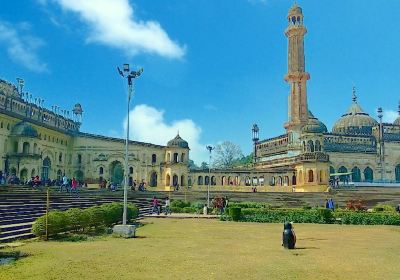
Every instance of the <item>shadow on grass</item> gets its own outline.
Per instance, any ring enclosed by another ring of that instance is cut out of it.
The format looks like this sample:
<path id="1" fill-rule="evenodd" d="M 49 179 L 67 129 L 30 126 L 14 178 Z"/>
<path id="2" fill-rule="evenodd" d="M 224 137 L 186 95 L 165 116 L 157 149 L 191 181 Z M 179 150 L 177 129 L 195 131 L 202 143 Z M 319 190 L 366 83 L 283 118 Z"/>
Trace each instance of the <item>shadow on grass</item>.
<path id="1" fill-rule="evenodd" d="M 310 250 L 319 249 L 321 248 L 315 247 L 297 247 L 293 250 Z"/>

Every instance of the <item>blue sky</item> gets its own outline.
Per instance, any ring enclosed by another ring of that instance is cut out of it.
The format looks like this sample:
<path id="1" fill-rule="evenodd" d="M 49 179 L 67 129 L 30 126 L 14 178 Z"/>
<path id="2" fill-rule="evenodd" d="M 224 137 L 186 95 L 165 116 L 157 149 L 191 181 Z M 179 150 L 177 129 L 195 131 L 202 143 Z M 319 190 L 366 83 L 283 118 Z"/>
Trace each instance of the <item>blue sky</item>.
<path id="1" fill-rule="evenodd" d="M 16 77 L 24 77 L 26 85 L 25 89 L 34 95 L 45 99 L 45 106 L 50 107 L 55 104 L 69 110 L 77 102 L 81 103 L 84 110 L 82 131 L 119 137 L 123 137 L 126 117 L 126 87 L 116 72 L 116 66 L 128 62 L 133 67 L 144 67 L 144 73 L 136 82 L 131 114 L 133 139 L 164 144 L 178 132 L 189 141 L 193 157 L 198 162 L 207 159 L 205 145 L 229 140 L 240 145 L 245 154 L 251 151 L 251 126 L 255 121 L 259 125 L 261 139 L 284 133 L 283 125 L 287 117 L 287 97 L 290 87 L 282 80 L 287 70 L 287 43 L 284 33 L 287 12 L 294 1 L 278 0 L 116 0 L 112 1 L 102 0 L 83 1 L 75 0 L 35 0 L 13 1 L 3 1 L 0 13 L 0 77 L 13 82 Z M 375 118 L 377 107 L 382 106 L 386 112 L 385 120 L 390 121 L 395 117 L 400 96 L 398 88 L 399 70 L 400 29 L 397 24 L 400 1 L 346 0 L 336 1 L 304 0 L 297 3 L 302 6 L 308 33 L 305 40 L 306 68 L 311 76 L 308 86 L 309 106 L 313 113 L 331 129 L 332 125 L 350 106 L 352 87 L 356 86 L 360 105 Z"/>

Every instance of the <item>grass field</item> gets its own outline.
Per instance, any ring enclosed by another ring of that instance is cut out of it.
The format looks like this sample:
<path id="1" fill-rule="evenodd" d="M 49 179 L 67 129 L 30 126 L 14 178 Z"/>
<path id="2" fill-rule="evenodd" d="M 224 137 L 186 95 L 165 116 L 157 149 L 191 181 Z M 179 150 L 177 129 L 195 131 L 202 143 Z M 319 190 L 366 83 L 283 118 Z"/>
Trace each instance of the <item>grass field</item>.
<path id="1" fill-rule="evenodd" d="M 129 240 L 106 237 L 94 241 L 78 242 L 32 242 L 16 249 L 31 254 L 13 264 L 0 267 L 0 279 L 70 279 L 239 279 L 400 279 L 400 227 L 384 226 L 353 226 L 302 224 L 294 225 L 298 240 L 296 250 L 284 250 L 281 245 L 282 224 L 266 224 L 222 222 L 216 220 L 162 219 L 144 219 L 146 225 L 138 229 L 138 238 Z"/>

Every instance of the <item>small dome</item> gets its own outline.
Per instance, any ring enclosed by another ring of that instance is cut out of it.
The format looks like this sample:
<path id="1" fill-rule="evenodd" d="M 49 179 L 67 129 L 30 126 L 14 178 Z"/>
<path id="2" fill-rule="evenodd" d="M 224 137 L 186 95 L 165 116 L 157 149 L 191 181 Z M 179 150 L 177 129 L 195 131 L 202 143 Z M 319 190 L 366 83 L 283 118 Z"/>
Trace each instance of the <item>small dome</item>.
<path id="1" fill-rule="evenodd" d="M 182 139 L 178 133 L 177 136 L 173 139 L 169 141 L 168 140 L 167 147 L 172 147 L 185 148 L 189 148 L 188 143 L 188 142 Z"/>
<path id="2" fill-rule="evenodd" d="M 78 103 L 76 104 L 75 105 L 72 111 L 74 112 L 72 113 L 78 114 L 82 114 L 83 112 L 83 110 L 81 104 Z"/>
<path id="3" fill-rule="evenodd" d="M 302 14 L 302 8 L 300 7 L 295 3 L 289 10 L 289 13 L 287 14 L 292 15 L 297 15 Z"/>
<path id="4" fill-rule="evenodd" d="M 15 136 L 31 137 L 34 138 L 38 137 L 38 133 L 29 123 L 23 122 L 18 122 L 12 129 L 11 134 Z"/>
<path id="5" fill-rule="evenodd" d="M 304 126 L 302 128 L 302 133 L 326 133 L 327 131 L 327 127 L 320 121 L 309 111 L 309 118 L 308 123 Z"/>
<path id="6" fill-rule="evenodd" d="M 372 135 L 372 128 L 378 124 L 378 122 L 368 114 L 364 112 L 360 105 L 357 102 L 357 96 L 355 95 L 355 91 L 353 88 L 353 103 L 345 114 L 341 116 L 340 120 L 337 120 L 333 127 L 333 133 L 341 134 L 362 135 Z"/>

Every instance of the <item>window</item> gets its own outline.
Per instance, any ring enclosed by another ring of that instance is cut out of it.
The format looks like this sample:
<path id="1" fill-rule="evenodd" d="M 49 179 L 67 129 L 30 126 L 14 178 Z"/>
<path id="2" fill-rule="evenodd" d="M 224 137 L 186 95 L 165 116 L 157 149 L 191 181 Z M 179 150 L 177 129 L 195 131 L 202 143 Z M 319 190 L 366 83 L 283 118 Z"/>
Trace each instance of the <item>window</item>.
<path id="1" fill-rule="evenodd" d="M 78 154 L 78 164 L 81 164 L 82 162 L 82 155 L 80 154 Z"/>
<path id="2" fill-rule="evenodd" d="M 101 176 L 104 172 L 104 171 L 103 167 L 100 167 L 99 169 L 99 173 Z"/>
<path id="3" fill-rule="evenodd" d="M 152 164 L 155 164 L 157 160 L 157 158 L 156 154 L 152 154 Z"/>
<path id="4" fill-rule="evenodd" d="M 59 156 L 59 162 L 62 162 L 62 153 L 60 153 Z"/>

